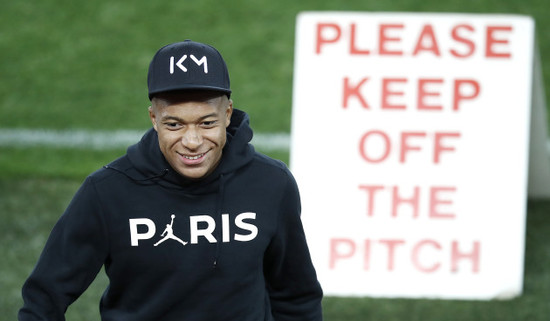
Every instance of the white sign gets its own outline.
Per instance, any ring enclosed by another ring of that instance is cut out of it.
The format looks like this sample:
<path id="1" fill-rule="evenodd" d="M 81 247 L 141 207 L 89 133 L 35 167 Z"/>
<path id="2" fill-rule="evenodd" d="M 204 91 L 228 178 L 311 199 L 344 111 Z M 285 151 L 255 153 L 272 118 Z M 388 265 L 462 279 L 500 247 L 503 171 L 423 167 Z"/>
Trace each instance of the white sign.
<path id="1" fill-rule="evenodd" d="M 521 294 L 522 288 L 530 117 L 534 44 L 534 21 L 529 17 L 514 15 L 484 15 L 396 13 L 306 12 L 299 15 L 297 21 L 291 151 L 290 163 L 301 190 L 304 222 L 312 256 L 326 295 L 468 299 L 510 298 Z"/>

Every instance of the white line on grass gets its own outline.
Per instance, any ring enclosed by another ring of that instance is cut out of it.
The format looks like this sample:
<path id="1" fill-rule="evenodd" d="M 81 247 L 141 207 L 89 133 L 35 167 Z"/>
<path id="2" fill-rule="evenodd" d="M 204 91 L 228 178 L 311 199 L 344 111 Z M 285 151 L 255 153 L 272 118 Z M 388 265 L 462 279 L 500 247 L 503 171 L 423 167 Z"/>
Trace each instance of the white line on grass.
<path id="1" fill-rule="evenodd" d="M 121 148 L 134 144 L 139 141 L 145 130 L 113 130 L 115 131 L 69 130 L 33 129 L 0 129 L 0 146 L 9 147 L 29 147 L 38 146 L 58 148 L 90 149 L 103 150 Z M 289 151 L 290 143 L 290 138 L 288 133 L 255 133 L 252 142 L 258 150 L 269 151 Z"/>
<path id="2" fill-rule="evenodd" d="M 90 130 L 63 130 L 41 129 L 12 129 L 0 128 L 0 147 L 27 147 L 40 146 L 54 148 L 62 148 L 85 149 L 104 150 L 122 148 L 132 145 L 139 141 L 145 130 L 116 130 L 112 131 Z M 265 151 L 279 151 L 288 152 L 290 148 L 290 135 L 287 133 L 255 133 L 252 142 L 257 149 Z M 547 143 L 547 148 L 550 153 L 550 139 Z"/>

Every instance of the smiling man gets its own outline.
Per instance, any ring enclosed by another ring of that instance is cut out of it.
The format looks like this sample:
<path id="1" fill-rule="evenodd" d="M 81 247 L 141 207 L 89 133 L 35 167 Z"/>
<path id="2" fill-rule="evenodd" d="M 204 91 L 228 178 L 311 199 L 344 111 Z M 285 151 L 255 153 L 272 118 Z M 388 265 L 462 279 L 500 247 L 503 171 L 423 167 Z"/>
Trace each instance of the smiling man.
<path id="1" fill-rule="evenodd" d="M 199 179 L 210 174 L 222 158 L 222 150 L 226 142 L 226 129 L 229 125 L 231 116 L 233 111 L 232 102 L 226 95 L 208 91 L 192 91 L 190 92 L 170 92 L 156 95 L 152 100 L 152 105 L 149 109 L 149 114 L 154 128 L 158 134 L 160 149 L 171 167 L 180 174 L 191 179 Z"/>
<path id="2" fill-rule="evenodd" d="M 253 136 L 247 113 L 233 108 L 228 70 L 217 49 L 191 40 L 163 46 L 154 56 L 149 67 L 148 86 L 150 99 L 149 116 L 153 125 L 138 143 L 128 148 L 127 154 L 92 174 L 87 178 L 53 229 L 35 268 L 23 286 L 24 305 L 19 312 L 19 320 L 64 320 L 65 311 L 86 289 L 103 266 L 110 282 L 100 302 L 101 319 L 105 321 L 146 320 L 189 320 L 193 321 L 246 320 L 322 320 L 321 302 L 322 294 L 310 256 L 300 217 L 300 201 L 296 182 L 285 164 L 256 152 L 250 142 Z"/>

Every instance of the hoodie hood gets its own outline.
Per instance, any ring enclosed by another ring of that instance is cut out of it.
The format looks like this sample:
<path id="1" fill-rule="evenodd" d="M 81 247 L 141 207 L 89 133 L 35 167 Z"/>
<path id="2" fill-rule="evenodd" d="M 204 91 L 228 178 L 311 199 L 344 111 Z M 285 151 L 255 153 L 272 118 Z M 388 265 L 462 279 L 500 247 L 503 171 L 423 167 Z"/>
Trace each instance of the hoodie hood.
<path id="1" fill-rule="evenodd" d="M 107 167 L 123 173 L 132 179 L 146 184 L 151 183 L 157 183 L 171 188 L 188 189 L 194 194 L 210 191 L 217 188 L 215 182 L 219 180 L 221 176 L 226 176 L 249 163 L 252 159 L 255 152 L 253 146 L 249 144 L 253 136 L 253 132 L 249 125 L 249 116 L 240 110 L 234 108 L 230 124 L 226 130 L 227 140 L 222 152 L 222 158 L 216 169 L 209 175 L 198 180 L 193 180 L 185 177 L 173 170 L 160 150 L 157 132 L 152 128 L 146 132 L 138 143 L 129 147 L 126 156 L 131 164 L 121 161 L 115 161 Z"/>

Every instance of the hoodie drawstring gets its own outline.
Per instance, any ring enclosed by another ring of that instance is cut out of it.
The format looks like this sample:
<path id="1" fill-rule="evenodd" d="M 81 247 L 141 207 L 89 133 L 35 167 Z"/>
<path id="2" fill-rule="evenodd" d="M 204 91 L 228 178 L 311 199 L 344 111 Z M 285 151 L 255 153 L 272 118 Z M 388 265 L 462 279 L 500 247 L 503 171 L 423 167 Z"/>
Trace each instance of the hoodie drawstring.
<path id="1" fill-rule="evenodd" d="M 222 212 L 224 200 L 225 188 L 225 178 L 224 174 L 220 174 L 220 182 L 219 186 L 218 197 L 216 207 L 217 222 L 221 224 L 217 230 L 216 241 L 217 239 L 216 246 L 215 255 L 214 257 L 213 268 L 216 269 L 219 263 L 220 253 L 220 243 L 223 242 L 222 237 L 223 223 L 222 216 Z"/>

